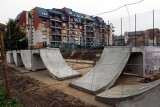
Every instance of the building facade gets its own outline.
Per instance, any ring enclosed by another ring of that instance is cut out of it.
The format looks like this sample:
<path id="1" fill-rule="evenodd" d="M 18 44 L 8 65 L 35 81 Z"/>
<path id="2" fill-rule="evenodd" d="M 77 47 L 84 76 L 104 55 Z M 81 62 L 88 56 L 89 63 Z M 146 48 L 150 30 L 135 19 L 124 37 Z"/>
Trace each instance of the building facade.
<path id="1" fill-rule="evenodd" d="M 159 47 L 160 43 L 160 30 L 157 28 L 153 29 L 155 30 L 151 29 L 148 29 L 143 31 L 125 32 L 124 37 L 125 35 L 125 40 L 127 41 L 125 41 L 127 45 L 138 46 L 149 46 L 158 45 Z"/>
<path id="2" fill-rule="evenodd" d="M 80 45 L 83 46 L 94 47 L 99 46 L 103 46 L 107 45 L 108 37 L 108 26 L 101 17 L 96 16 L 96 17 L 73 11 L 74 10 L 65 7 L 61 9 L 54 9 L 56 8 L 50 9 L 46 9 L 38 7 L 36 7 L 29 11 L 22 11 L 16 18 L 17 23 L 21 26 L 25 32 L 27 32 L 28 39 L 30 46 L 37 48 L 49 45 L 53 47 L 58 47 L 63 43 Z"/>

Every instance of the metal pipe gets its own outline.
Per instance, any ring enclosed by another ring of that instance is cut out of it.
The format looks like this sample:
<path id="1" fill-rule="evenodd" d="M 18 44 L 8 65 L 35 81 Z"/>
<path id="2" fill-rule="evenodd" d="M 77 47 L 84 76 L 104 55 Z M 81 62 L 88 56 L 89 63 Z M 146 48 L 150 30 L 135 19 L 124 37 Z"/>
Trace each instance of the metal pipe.
<path id="1" fill-rule="evenodd" d="M 5 51 L 3 39 L 3 35 L 1 31 L 0 32 L 0 44 L 1 50 L 2 64 L 4 77 L 6 90 L 7 90 L 7 97 L 10 98 L 11 97 L 11 93 L 10 82 L 8 72 L 7 63 L 5 53 Z"/>
<path id="2" fill-rule="evenodd" d="M 121 47 L 123 45 L 122 40 L 122 16 L 121 19 Z"/>
<path id="3" fill-rule="evenodd" d="M 154 40 L 155 36 L 154 29 L 154 9 L 153 12 L 153 47 L 154 45 Z"/>
<path id="4" fill-rule="evenodd" d="M 136 13 L 135 16 L 135 47 L 137 45 L 136 42 Z"/>

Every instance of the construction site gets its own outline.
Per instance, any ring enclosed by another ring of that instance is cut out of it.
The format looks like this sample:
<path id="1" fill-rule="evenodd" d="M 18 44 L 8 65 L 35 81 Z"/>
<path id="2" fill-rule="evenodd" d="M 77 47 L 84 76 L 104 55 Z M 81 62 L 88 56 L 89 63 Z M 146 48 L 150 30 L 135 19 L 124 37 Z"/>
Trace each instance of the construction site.
<path id="1" fill-rule="evenodd" d="M 49 9 L 38 7 L 37 6 L 29 11 L 22 11 L 15 19 L 15 25 L 19 25 L 17 29 L 22 27 L 23 31 L 27 32 L 25 36 L 20 38 L 16 37 L 18 33 L 12 36 L 14 30 L 10 30 L 12 26 L 6 25 L 2 33 L 0 30 L 0 47 L 1 51 L 0 72 L 0 86 L 4 85 L 7 92 L 6 96 L 13 98 L 20 103 L 22 107 L 159 107 L 160 105 L 159 98 L 160 100 L 160 19 L 160 10 L 155 10 L 139 14 L 130 15 L 128 10 L 128 16 L 104 21 L 101 17 L 77 12 L 69 8 L 55 8 Z M 124 5 L 114 11 L 116 11 L 123 7 L 143 2 L 142 1 Z M 2 103 L 1 98 L 2 93 L 0 88 L 0 107 Z M 13 23 L 14 20 L 8 20 Z M 18 34 L 23 35 L 23 32 Z M 25 40 L 27 41 L 25 46 Z"/>

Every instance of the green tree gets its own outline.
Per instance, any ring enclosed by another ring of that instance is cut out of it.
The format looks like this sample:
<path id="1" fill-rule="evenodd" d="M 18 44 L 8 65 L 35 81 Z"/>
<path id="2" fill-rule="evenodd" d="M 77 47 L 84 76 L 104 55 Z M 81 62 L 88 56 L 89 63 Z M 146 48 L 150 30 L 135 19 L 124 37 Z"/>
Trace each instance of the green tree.
<path id="1" fill-rule="evenodd" d="M 28 41 L 27 43 L 28 39 L 26 37 L 26 33 L 22 31 L 21 27 L 17 24 L 15 20 L 11 19 L 10 18 L 6 25 L 6 29 L 4 37 L 5 48 L 8 50 L 23 49 L 27 48 L 28 44 Z"/>
<path id="2" fill-rule="evenodd" d="M 5 29 L 5 25 L 1 23 L 0 24 L 0 32 L 1 30 L 4 34 Z"/>

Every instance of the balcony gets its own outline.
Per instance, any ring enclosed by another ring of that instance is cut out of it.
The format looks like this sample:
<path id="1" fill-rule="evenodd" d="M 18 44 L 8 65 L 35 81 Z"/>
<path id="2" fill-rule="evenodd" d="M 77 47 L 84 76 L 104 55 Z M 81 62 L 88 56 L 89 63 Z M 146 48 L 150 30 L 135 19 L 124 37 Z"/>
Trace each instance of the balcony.
<path id="1" fill-rule="evenodd" d="M 87 26 L 93 27 L 95 25 L 92 23 L 86 23 L 86 27 Z"/>
<path id="2" fill-rule="evenodd" d="M 93 29 L 86 29 L 86 32 L 94 32 Z"/>
<path id="3" fill-rule="evenodd" d="M 62 22 L 59 17 L 53 17 L 49 20 L 51 21 Z"/>
<path id="4" fill-rule="evenodd" d="M 50 28 L 55 29 L 62 29 L 62 27 L 61 26 L 57 26 L 51 25 Z"/>
<path id="5" fill-rule="evenodd" d="M 61 40 L 59 39 L 51 39 L 51 42 L 61 42 Z"/>
<path id="6" fill-rule="evenodd" d="M 53 31 L 52 30 L 51 35 L 59 35 L 60 37 L 61 33 L 57 31 Z"/>

